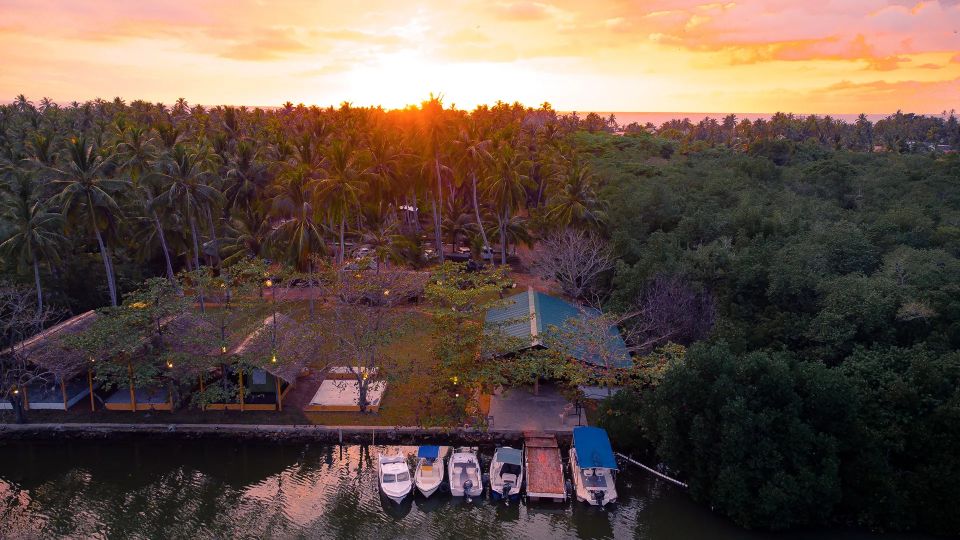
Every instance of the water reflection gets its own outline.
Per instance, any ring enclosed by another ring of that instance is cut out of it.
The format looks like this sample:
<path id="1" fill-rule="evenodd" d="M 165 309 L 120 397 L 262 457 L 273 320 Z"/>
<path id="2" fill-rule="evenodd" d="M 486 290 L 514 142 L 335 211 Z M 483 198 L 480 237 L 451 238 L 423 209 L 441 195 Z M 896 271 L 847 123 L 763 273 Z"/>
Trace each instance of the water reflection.
<path id="1" fill-rule="evenodd" d="M 763 539 L 806 538 L 813 532 L 774 536 L 744 531 L 690 501 L 683 492 L 634 470 L 625 470 L 618 478 L 620 502 L 608 510 L 577 504 L 490 502 L 488 492 L 469 503 L 442 490 L 428 499 L 417 493 L 398 505 L 379 494 L 375 460 L 379 452 L 415 454 L 415 447 L 239 444 L 213 441 L 159 442 L 121 442 L 9 443 L 0 446 L 0 537 L 165 538 L 535 538 L 748 538 Z M 817 538 L 861 538 L 858 534 L 817 532 Z M 492 449 L 480 449 L 486 467 Z"/>

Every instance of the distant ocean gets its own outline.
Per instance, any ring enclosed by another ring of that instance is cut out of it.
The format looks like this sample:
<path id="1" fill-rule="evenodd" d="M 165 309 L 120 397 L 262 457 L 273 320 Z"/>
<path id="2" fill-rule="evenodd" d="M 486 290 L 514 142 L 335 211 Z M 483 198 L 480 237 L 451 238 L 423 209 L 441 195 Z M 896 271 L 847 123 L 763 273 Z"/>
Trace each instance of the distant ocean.
<path id="1" fill-rule="evenodd" d="M 615 115 L 617 123 L 622 126 L 635 122 L 643 126 L 648 122 L 658 126 L 670 120 L 677 119 L 682 120 L 686 118 L 695 123 L 706 118 L 712 118 L 721 121 L 730 113 L 680 112 L 596 112 L 605 118 L 611 114 Z M 759 119 L 770 119 L 774 113 L 732 113 L 736 115 L 738 121 L 744 119 L 754 120 Z M 850 123 L 855 122 L 860 114 L 830 114 L 835 119 L 840 119 Z M 888 114 L 865 114 L 872 123 L 889 116 Z M 577 111 L 578 116 L 583 117 L 590 111 L 582 112 Z M 794 116 L 805 117 L 810 114 L 794 114 Z M 826 114 L 815 114 L 821 117 Z"/>

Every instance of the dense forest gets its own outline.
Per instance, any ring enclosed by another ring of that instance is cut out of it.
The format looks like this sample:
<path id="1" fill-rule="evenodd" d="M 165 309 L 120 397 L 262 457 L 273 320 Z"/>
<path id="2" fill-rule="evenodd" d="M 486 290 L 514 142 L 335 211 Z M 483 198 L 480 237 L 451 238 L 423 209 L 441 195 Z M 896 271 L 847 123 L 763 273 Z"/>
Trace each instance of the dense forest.
<path id="1" fill-rule="evenodd" d="M 668 306 L 655 322 L 673 329 L 648 342 L 630 343 L 642 357 L 641 372 L 662 355 L 665 365 L 626 377 L 627 387 L 598 408 L 618 446 L 657 461 L 690 483 L 692 495 L 745 526 L 776 528 L 824 523 L 958 533 L 960 522 L 951 505 L 960 498 L 960 352 L 960 129 L 953 114 L 934 117 L 898 113 L 876 123 L 778 114 L 767 120 L 673 121 L 660 126 L 617 125 L 615 118 L 556 113 L 547 103 L 535 109 L 501 103 L 469 112 L 445 107 L 439 97 L 406 109 L 285 106 L 272 110 L 97 100 L 63 106 L 22 96 L 0 108 L 0 173 L 3 179 L 0 242 L 2 275 L 64 315 L 118 303 L 148 278 L 203 271 L 219 274 L 240 261 L 263 257 L 307 272 L 322 258 L 341 264 L 359 250 L 385 266 L 423 268 L 462 248 L 477 258 L 508 263 L 516 246 L 551 245 L 563 231 L 574 231 L 580 247 L 598 242 L 616 259 L 567 292 L 614 314 L 635 311 L 638 306 Z"/>

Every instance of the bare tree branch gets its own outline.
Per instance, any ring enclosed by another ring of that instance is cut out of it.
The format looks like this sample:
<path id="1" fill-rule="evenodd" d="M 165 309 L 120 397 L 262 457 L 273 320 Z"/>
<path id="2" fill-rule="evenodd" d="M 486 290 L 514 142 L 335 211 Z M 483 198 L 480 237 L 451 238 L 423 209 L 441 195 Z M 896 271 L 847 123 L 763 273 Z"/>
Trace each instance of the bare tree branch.
<path id="1" fill-rule="evenodd" d="M 595 292 L 598 278 L 613 268 L 614 264 L 612 253 L 606 242 L 594 233 L 569 228 L 560 232 L 551 234 L 541 241 L 534 253 L 532 264 L 534 271 L 544 279 L 555 281 L 560 287 L 563 293 L 574 299 L 583 299 Z"/>

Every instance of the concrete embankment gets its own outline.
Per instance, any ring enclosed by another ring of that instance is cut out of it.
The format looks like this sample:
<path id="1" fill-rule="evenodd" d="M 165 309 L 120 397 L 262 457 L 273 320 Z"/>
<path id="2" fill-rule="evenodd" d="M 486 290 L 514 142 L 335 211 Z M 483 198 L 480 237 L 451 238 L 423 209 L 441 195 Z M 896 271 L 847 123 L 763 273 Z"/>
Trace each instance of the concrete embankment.
<path id="1" fill-rule="evenodd" d="M 162 439 L 228 439 L 273 442 L 312 442 L 358 444 L 399 444 L 403 445 L 434 444 L 455 445 L 522 444 L 523 432 L 517 431 L 491 430 L 487 431 L 459 428 L 434 428 L 387 426 L 260 425 L 256 424 L 134 424 L 112 423 L 40 423 L 36 424 L 0 424 L 0 442 L 12 440 L 56 440 L 75 439 L 98 440 Z M 553 433 L 563 442 L 569 442 L 570 431 Z"/>

